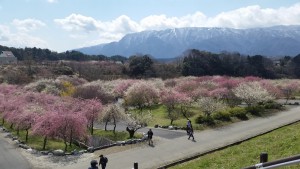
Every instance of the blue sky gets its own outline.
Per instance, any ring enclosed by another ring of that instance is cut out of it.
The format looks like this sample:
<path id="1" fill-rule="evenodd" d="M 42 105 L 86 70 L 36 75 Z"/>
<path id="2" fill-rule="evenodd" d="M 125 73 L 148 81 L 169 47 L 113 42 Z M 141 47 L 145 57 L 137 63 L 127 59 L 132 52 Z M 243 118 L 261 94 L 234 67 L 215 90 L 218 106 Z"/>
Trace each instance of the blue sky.
<path id="1" fill-rule="evenodd" d="M 265 27 L 277 25 L 300 25 L 300 0 L 0 0 L 0 45 L 12 47 L 32 47 L 47 48 L 51 50 L 60 52 L 86 46 L 90 46 L 120 40 L 125 34 L 149 30 L 160 30 L 169 28 L 192 27 L 228 27 L 240 29 L 258 27 Z"/>

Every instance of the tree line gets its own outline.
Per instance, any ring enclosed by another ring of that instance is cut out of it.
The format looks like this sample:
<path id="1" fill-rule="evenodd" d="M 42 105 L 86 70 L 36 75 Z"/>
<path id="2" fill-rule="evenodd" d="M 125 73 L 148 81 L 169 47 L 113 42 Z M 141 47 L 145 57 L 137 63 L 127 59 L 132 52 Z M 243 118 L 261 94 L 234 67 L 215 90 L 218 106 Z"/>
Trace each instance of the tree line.
<path id="1" fill-rule="evenodd" d="M 48 49 L 32 48 L 17 49 L 0 46 L 0 51 L 7 50 L 12 51 L 19 61 L 22 61 L 28 65 L 28 63 L 33 62 L 37 63 L 40 62 L 65 60 L 63 66 L 71 67 L 71 73 L 68 70 L 68 74 L 76 73 L 82 77 L 89 80 L 116 78 L 164 78 L 162 79 L 173 78 L 183 76 L 191 76 L 222 75 L 238 77 L 253 76 L 270 79 L 285 78 L 300 78 L 300 54 L 294 57 L 290 56 L 286 56 L 279 58 L 273 58 L 260 55 L 248 56 L 230 52 L 222 52 L 218 54 L 195 49 L 191 49 L 184 52 L 181 57 L 175 58 L 167 62 L 162 62 L 154 58 L 150 55 L 142 55 L 140 54 L 134 55 L 128 58 L 118 55 L 109 57 L 102 55 L 86 55 L 77 51 L 68 51 L 60 53 L 54 52 Z M 64 74 L 64 72 L 58 71 L 59 75 Z M 34 73 L 33 71 L 29 71 L 30 73 Z M 97 62 L 90 62 L 92 61 L 99 61 Z"/>

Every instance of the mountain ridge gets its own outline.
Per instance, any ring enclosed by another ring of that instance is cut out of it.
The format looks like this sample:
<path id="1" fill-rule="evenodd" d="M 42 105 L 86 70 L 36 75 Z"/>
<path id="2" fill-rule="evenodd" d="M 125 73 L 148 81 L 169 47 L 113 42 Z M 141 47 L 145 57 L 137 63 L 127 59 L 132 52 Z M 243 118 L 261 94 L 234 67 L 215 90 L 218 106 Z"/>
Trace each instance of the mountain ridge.
<path id="1" fill-rule="evenodd" d="M 177 28 L 161 30 L 159 31 L 155 30 L 151 30 L 128 34 L 123 37 L 120 41 L 103 44 L 77 49 L 76 50 L 86 54 L 95 55 L 101 54 L 109 56 L 116 55 L 120 55 L 128 57 L 137 54 L 148 54 L 156 58 L 172 58 L 180 56 L 185 51 L 189 49 L 195 49 L 218 53 L 223 51 L 234 52 L 238 52 L 245 55 L 283 56 L 294 56 L 300 53 L 300 25 L 284 26 L 280 25 L 278 26 L 259 28 L 240 29 L 217 27 L 199 27 Z"/>

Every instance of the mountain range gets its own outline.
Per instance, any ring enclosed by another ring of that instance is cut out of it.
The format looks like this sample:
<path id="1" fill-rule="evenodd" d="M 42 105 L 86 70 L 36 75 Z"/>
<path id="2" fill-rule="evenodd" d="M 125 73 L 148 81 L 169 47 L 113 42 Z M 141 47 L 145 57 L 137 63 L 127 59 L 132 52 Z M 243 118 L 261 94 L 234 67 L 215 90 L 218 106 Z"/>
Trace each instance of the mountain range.
<path id="1" fill-rule="evenodd" d="M 238 52 L 245 55 L 249 55 L 278 56 L 295 56 L 300 54 L 300 26 L 275 26 L 271 27 L 244 29 L 222 28 L 216 27 L 208 28 L 210 27 L 199 27 L 179 28 L 169 29 L 158 31 L 146 31 L 135 33 L 125 35 L 120 41 L 77 49 L 76 50 L 86 54 L 95 55 L 103 54 L 107 56 L 120 55 L 128 57 L 137 54 L 148 54 L 156 58 L 172 58 L 180 56 L 185 51 L 189 49 L 195 49 L 217 53 L 224 51 L 231 52 Z"/>

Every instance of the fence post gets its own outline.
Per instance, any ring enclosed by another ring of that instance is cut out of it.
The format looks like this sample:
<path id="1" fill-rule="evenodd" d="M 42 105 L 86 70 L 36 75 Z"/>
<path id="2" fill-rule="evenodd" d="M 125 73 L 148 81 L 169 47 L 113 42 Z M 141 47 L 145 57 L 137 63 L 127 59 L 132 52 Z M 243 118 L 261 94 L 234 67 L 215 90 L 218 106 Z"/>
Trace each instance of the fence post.
<path id="1" fill-rule="evenodd" d="M 138 163 L 136 161 L 134 164 L 134 169 L 138 169 Z"/>
<path id="2" fill-rule="evenodd" d="M 263 163 L 268 162 L 268 153 L 264 152 L 263 151 L 260 155 L 260 163 Z"/>

